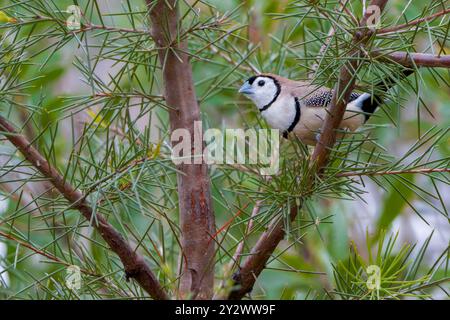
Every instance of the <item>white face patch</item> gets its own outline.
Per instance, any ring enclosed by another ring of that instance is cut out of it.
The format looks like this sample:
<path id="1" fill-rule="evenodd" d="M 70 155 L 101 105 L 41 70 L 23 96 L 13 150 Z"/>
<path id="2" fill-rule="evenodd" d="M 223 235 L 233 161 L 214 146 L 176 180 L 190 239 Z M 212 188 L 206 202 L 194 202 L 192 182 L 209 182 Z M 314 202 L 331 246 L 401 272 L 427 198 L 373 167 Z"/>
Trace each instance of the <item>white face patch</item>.
<path id="1" fill-rule="evenodd" d="M 272 103 L 273 103 L 279 93 L 279 86 L 273 78 L 265 76 L 256 76 L 258 77 L 253 77 L 246 81 L 242 88 L 245 87 L 245 91 L 240 91 L 244 94 L 255 103 L 258 109 L 262 109 Z"/>

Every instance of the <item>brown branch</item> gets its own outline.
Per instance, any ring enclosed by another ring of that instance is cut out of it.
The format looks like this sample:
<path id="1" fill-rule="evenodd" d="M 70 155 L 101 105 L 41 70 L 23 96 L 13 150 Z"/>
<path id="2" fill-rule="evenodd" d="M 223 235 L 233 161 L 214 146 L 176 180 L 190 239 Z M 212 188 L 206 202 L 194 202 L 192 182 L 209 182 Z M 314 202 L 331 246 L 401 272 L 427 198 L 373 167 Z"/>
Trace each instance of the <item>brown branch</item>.
<path id="1" fill-rule="evenodd" d="M 210 241 L 212 236 L 215 232 L 215 224 L 210 192 L 210 187 L 207 164 L 178 164 L 178 190 L 182 253 L 185 258 L 182 261 L 182 272 L 180 282 L 180 294 L 182 298 L 210 299 L 213 293 L 214 281 L 214 241 Z M 182 128 L 189 130 L 192 146 L 195 131 L 194 122 L 201 121 L 199 108 L 193 84 L 192 70 L 187 53 L 187 38 L 178 38 L 177 34 L 182 32 L 179 23 L 177 0 L 161 0 L 157 1 L 147 0 L 152 26 L 152 36 L 159 50 L 159 56 L 163 71 L 164 93 L 169 110 L 169 118 L 171 131 Z"/>
<path id="2" fill-rule="evenodd" d="M 250 255 L 244 262 L 237 273 L 234 274 L 233 279 L 235 282 L 235 286 L 229 294 L 228 299 L 234 300 L 241 299 L 247 293 L 251 291 L 257 278 L 266 266 L 266 264 L 273 252 L 285 235 L 285 223 L 280 217 L 269 225 L 268 230 L 263 233 L 251 251 Z M 290 215 L 291 222 L 297 215 L 299 209 L 295 206 L 291 208 Z"/>
<path id="3" fill-rule="evenodd" d="M 110 247 L 112 251 L 118 255 L 123 264 L 127 278 L 134 278 L 144 290 L 150 294 L 154 299 L 169 299 L 166 293 L 161 287 L 153 273 L 145 262 L 143 257 L 136 252 L 126 241 L 107 221 L 103 216 L 97 213 L 94 216 L 92 208 L 86 199 L 85 195 L 79 190 L 70 185 L 58 171 L 48 163 L 46 159 L 31 145 L 27 138 L 17 132 L 11 123 L 2 116 L 0 116 L 0 130 L 5 136 L 23 155 L 41 174 L 43 174 L 71 205 L 71 207 L 79 211 L 93 226 L 100 234 L 105 241 Z"/>
<path id="4" fill-rule="evenodd" d="M 381 171 L 377 172 L 347 172 L 341 173 L 336 175 L 336 177 L 342 177 L 363 176 L 372 176 L 387 175 L 410 174 L 422 174 L 437 173 L 441 173 L 450 172 L 450 168 L 424 168 L 420 169 L 398 170 Z"/>
<path id="5" fill-rule="evenodd" d="M 394 32 L 403 29 L 407 28 L 414 25 L 421 24 L 419 23 L 430 21 L 435 19 L 450 12 L 450 8 L 444 10 L 429 16 L 413 20 L 403 24 L 391 27 L 389 27 L 377 30 L 377 34 L 384 34 Z"/>
<path id="6" fill-rule="evenodd" d="M 336 140 L 336 129 L 338 129 L 344 115 L 345 109 L 351 93 L 355 85 L 355 74 L 359 64 L 358 59 L 352 59 L 341 68 L 338 81 L 334 91 L 330 108 L 323 125 L 319 141 L 314 150 L 312 157 L 312 171 L 309 177 L 311 187 L 315 182 L 315 175 L 321 172 L 328 161 L 329 155 Z M 269 226 L 267 231 L 263 233 L 251 251 L 250 255 L 245 261 L 240 270 L 234 276 L 235 286 L 229 295 L 229 299 L 241 299 L 246 294 L 251 291 L 257 278 L 265 267 L 268 260 L 279 243 L 285 237 L 285 223 L 282 218 L 272 222 Z M 368 40 L 372 34 L 370 29 L 366 27 L 370 14 L 366 13 L 360 24 L 362 28 L 354 36 L 353 42 L 363 46 Z M 370 5 L 377 5 L 382 12 L 388 0 L 372 0 Z M 297 215 L 299 209 L 297 206 L 293 206 L 290 211 L 290 221 L 294 220 Z M 360 52 L 356 52 L 352 55 L 356 56 Z"/>
<path id="7" fill-rule="evenodd" d="M 418 53 L 411 53 L 398 51 L 398 52 L 385 53 L 381 50 L 374 50 L 369 54 L 374 58 L 380 59 L 384 62 L 397 63 L 407 67 L 437 67 L 450 68 L 450 55 L 446 55 L 440 56 L 432 54 Z"/>
<path id="8" fill-rule="evenodd" d="M 358 59 L 352 59 L 341 68 L 338 80 L 334 90 L 330 107 L 321 130 L 320 138 L 312 155 L 312 160 L 315 164 L 318 171 L 321 171 L 327 162 L 332 148 L 336 141 L 336 129 L 338 129 L 346 109 L 346 106 L 355 85 L 355 75 L 359 64 Z M 354 36 L 353 42 L 363 45 L 367 42 L 373 32 L 369 28 L 365 28 L 362 30 L 357 32 Z M 382 12 L 388 0 L 372 0 L 370 5 L 378 6 Z M 365 27 L 370 14 L 366 13 L 361 22 L 361 26 Z"/>

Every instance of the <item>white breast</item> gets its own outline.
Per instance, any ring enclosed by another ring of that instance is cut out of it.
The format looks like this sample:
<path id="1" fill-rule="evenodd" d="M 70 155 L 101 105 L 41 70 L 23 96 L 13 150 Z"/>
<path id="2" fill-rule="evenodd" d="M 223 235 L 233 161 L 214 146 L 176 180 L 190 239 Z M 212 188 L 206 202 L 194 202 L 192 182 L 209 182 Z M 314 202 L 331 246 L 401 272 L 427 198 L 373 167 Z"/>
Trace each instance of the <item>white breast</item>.
<path id="1" fill-rule="evenodd" d="M 282 97 L 280 96 L 268 109 L 261 112 L 262 115 L 270 126 L 281 131 L 287 130 L 295 118 L 295 112 L 296 114 L 295 105 L 295 101 L 293 96 Z"/>

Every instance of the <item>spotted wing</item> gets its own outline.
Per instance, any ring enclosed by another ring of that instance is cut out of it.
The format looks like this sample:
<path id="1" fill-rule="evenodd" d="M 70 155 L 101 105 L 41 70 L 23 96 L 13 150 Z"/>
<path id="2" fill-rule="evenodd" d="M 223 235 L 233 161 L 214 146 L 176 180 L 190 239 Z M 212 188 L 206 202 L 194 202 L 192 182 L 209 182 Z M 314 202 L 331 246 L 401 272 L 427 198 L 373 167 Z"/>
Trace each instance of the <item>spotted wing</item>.
<path id="1" fill-rule="evenodd" d="M 323 89 L 321 90 L 317 90 L 311 93 L 305 97 L 303 99 L 303 104 L 309 107 L 327 107 L 331 102 L 332 97 L 333 93 L 333 90 L 329 90 Z M 356 93 L 352 93 L 350 97 L 349 102 L 356 100 L 360 95 L 361 94 Z"/>

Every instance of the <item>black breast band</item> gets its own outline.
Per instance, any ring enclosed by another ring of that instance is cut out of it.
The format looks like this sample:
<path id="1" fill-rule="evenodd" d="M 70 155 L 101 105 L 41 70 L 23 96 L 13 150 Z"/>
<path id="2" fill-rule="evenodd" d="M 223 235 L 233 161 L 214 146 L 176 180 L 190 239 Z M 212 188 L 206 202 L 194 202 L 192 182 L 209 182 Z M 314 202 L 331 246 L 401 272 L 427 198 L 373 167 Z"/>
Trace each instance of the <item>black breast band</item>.
<path id="1" fill-rule="evenodd" d="M 300 119 L 301 114 L 300 103 L 297 97 L 295 97 L 295 112 L 296 110 L 295 116 L 293 121 L 290 125 L 287 130 L 285 130 L 282 134 L 283 137 L 287 139 L 289 133 L 292 132 L 298 123 Z"/>

